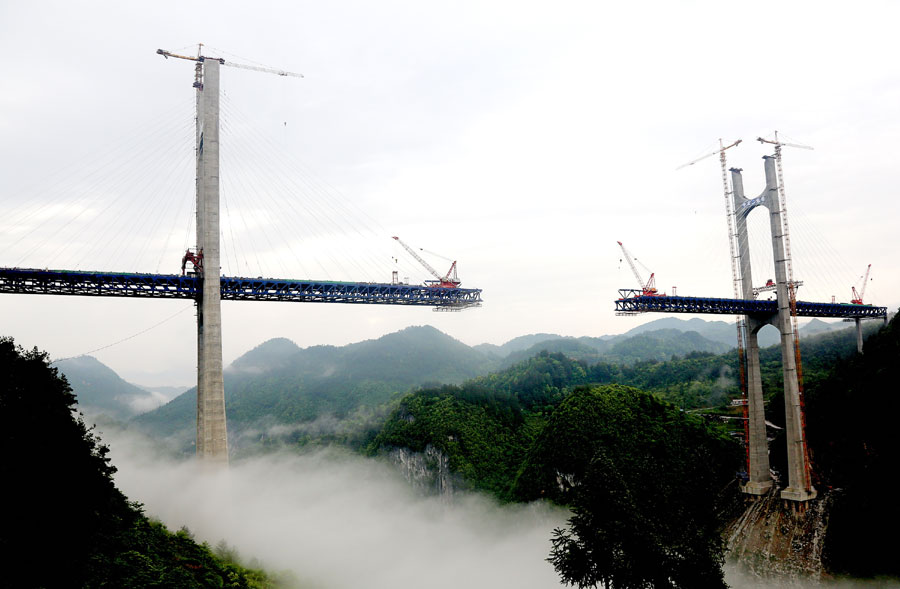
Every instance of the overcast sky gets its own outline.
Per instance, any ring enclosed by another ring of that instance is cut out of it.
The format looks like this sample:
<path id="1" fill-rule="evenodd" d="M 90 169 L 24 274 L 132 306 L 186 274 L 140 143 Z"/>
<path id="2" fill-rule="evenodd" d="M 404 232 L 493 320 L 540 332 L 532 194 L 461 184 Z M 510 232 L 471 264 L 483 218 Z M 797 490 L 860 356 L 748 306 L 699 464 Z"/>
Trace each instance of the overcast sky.
<path id="1" fill-rule="evenodd" d="M 638 286 L 615 243 L 620 239 L 656 276 L 659 289 L 685 295 L 732 296 L 722 180 L 716 157 L 677 171 L 678 166 L 715 150 L 718 139 L 745 141 L 728 152 L 729 165 L 743 168 L 747 196 L 757 196 L 764 185 L 761 156 L 772 151 L 754 140 L 778 130 L 786 140 L 816 149 L 784 148 L 784 162 L 795 269 L 803 300 L 847 300 L 869 262 L 873 265 L 866 300 L 895 310 L 900 303 L 895 225 L 900 211 L 894 178 L 900 135 L 900 79 L 897 68 L 897 3 L 761 2 L 619 3 L 583 2 L 152 2 L 0 2 L 0 265 L 175 273 L 191 234 L 193 63 L 159 57 L 156 48 L 193 53 L 202 41 L 207 54 L 304 73 L 304 80 L 223 68 L 223 272 L 298 278 L 389 281 L 392 267 L 416 281 L 430 278 L 396 247 L 390 235 L 457 261 L 463 286 L 483 288 L 484 308 L 457 313 L 434 313 L 428 308 L 224 302 L 225 363 L 271 337 L 288 337 L 302 346 L 349 343 L 428 323 L 468 344 L 499 343 L 534 331 L 593 336 L 623 332 L 657 316 L 615 317 L 617 289 Z M 0 298 L 0 332 L 61 359 L 147 332 L 93 354 L 129 380 L 142 384 L 192 384 L 196 355 L 192 302 L 5 295 Z M 769 277 L 766 215 L 760 210 L 751 217 L 756 283 Z M 442 272 L 450 261 L 426 254 Z"/>

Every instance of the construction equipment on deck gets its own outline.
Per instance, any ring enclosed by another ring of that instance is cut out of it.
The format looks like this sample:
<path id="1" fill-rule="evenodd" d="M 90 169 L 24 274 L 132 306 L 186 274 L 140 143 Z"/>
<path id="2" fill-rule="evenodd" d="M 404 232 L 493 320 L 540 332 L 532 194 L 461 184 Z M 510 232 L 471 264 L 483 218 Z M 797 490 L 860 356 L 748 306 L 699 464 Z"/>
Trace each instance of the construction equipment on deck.
<path id="1" fill-rule="evenodd" d="M 637 260 L 632 255 L 625 247 L 621 241 L 617 241 L 640 287 L 641 291 L 641 296 L 665 296 L 665 294 L 659 294 L 655 286 L 655 273 L 651 272 L 648 279 L 645 283 L 635 265 L 634 260 Z M 650 271 L 645 266 L 645 270 Z"/>
<path id="2" fill-rule="evenodd" d="M 442 276 L 425 260 L 420 256 L 408 245 L 396 236 L 392 237 L 437 279 L 425 281 L 426 286 L 437 288 L 458 288 L 461 284 L 457 274 L 457 262 L 453 261 L 449 269 L 446 274 Z"/>
<path id="3" fill-rule="evenodd" d="M 871 264 L 869 264 L 863 279 L 861 290 L 857 292 L 856 286 L 852 286 L 852 292 L 853 296 L 850 302 L 855 305 L 862 305 L 864 304 L 863 300 L 868 280 L 871 267 Z"/>

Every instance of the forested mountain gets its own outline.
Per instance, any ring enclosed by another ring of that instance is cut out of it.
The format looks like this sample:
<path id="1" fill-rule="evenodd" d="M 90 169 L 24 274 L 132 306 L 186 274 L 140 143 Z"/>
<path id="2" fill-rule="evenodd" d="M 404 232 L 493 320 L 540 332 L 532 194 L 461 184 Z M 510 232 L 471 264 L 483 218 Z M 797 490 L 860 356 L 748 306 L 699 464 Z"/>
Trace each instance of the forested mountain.
<path id="1" fill-rule="evenodd" d="M 510 353 L 502 363 L 502 367 L 510 366 L 533 356 L 542 351 L 559 352 L 576 359 L 591 363 L 602 361 L 628 364 L 641 361 L 663 361 L 675 356 L 681 356 L 693 352 L 705 352 L 722 353 L 734 347 L 705 337 L 694 331 L 684 331 L 674 328 L 664 328 L 601 338 L 583 337 L 556 337 L 552 339 L 537 342 L 528 348 Z M 736 335 L 732 325 L 732 336 Z"/>
<path id="2" fill-rule="evenodd" d="M 126 419 L 142 412 L 160 405 L 163 401 L 162 395 L 156 395 L 125 381 L 111 369 L 90 355 L 56 361 L 55 366 L 64 374 L 78 399 L 80 409 L 90 414 L 104 414 L 117 419 Z"/>
<path id="3" fill-rule="evenodd" d="M 630 363 L 650 360 L 663 361 L 675 356 L 683 356 L 692 352 L 723 353 L 736 346 L 721 343 L 707 338 L 695 331 L 682 331 L 669 328 L 643 332 L 639 334 L 616 340 L 606 357 L 606 361 L 615 361 L 623 363 Z"/>
<path id="4" fill-rule="evenodd" d="M 207 546 L 195 543 L 186 530 L 172 534 L 162 524 L 150 520 L 115 487 L 106 448 L 75 412 L 75 397 L 63 376 L 49 366 L 46 353 L 18 349 L 10 338 L 0 338 L 0 426 L 0 480 L 4 481 L 5 509 L 0 534 L 0 559 L 5 587 L 161 587 L 184 588 L 215 587 L 276 587 L 274 580 L 260 571 L 249 570 L 216 556 Z"/>
<path id="5" fill-rule="evenodd" d="M 637 389 L 617 385 L 568 387 L 592 378 L 587 366 L 562 355 L 543 353 L 511 369 L 456 386 L 420 390 L 405 397 L 369 447 L 370 454 L 388 453 L 397 447 L 446 457 L 450 468 L 468 487 L 488 491 L 507 501 L 550 499 L 574 508 L 571 529 L 557 530 L 552 558 L 564 580 L 589 586 L 600 580 L 625 580 L 629 570 L 636 584 L 620 586 L 645 586 L 666 577 L 678 580 L 676 586 L 724 587 L 721 566 L 724 550 L 720 533 L 726 521 L 726 507 L 733 505 L 737 488 L 733 476 L 742 463 L 743 449 L 722 429 Z"/>
<path id="6" fill-rule="evenodd" d="M 236 441 L 241 434 L 254 429 L 257 442 L 266 438 L 265 430 L 275 425 L 310 423 L 319 418 L 356 419 L 362 414 L 362 421 L 395 395 L 428 383 L 456 383 L 488 371 L 493 366 L 492 359 L 429 326 L 409 328 L 380 338 L 340 347 L 318 346 L 302 349 L 285 339 L 270 340 L 235 361 L 225 372 L 225 390 L 229 427 Z M 196 416 L 194 388 L 157 410 L 140 416 L 134 422 L 141 428 L 164 436 L 181 435 L 185 445 L 192 439 Z"/>
<path id="7" fill-rule="evenodd" d="M 593 550 L 633 555 L 651 575 L 679 575 L 684 584 L 721 585 L 717 567 L 722 549 L 714 540 L 733 489 L 727 482 L 741 466 L 740 452 L 716 422 L 689 416 L 686 411 L 725 403 L 738 394 L 737 353 L 690 350 L 699 346 L 725 347 L 697 333 L 664 329 L 644 330 L 628 338 L 554 338 L 543 341 L 561 351 L 542 351 L 499 371 L 499 357 L 473 349 L 430 327 L 418 327 L 345 347 L 319 346 L 302 349 L 284 338 L 266 342 L 235 361 L 225 375 L 231 439 L 264 450 L 272 430 L 289 431 L 288 444 L 345 442 L 376 456 L 399 448 L 418 453 L 430 448 L 444 457 L 461 486 L 488 492 L 508 502 L 547 497 L 575 509 L 570 528 L 556 532 L 552 560 L 566 579 L 578 573 L 630 575 L 632 560 L 606 562 L 602 572 L 579 569 L 578 555 Z M 863 575 L 899 573 L 882 544 L 857 541 L 876 517 L 887 532 L 900 523 L 900 511 L 871 500 L 892 483 L 891 459 L 899 449 L 889 421 L 895 410 L 896 358 L 900 357 L 896 321 L 874 336 L 880 325 L 867 325 L 866 354 L 857 357 L 853 330 L 830 331 L 803 338 L 801 348 L 808 403 L 807 422 L 818 488 L 838 488 L 832 528 L 826 539 L 826 553 L 834 570 Z M 122 499 L 108 494 L 102 481 L 96 483 L 130 532 L 115 537 L 129 543 L 132 532 L 158 559 L 174 558 L 161 547 L 179 545 L 210 571 L 229 566 L 205 560 L 214 557 L 203 547 L 192 548 L 187 535 L 173 536 L 137 512 L 120 511 Z M 137 418 L 135 423 L 160 435 L 181 434 L 184 448 L 193 440 L 196 408 L 193 389 L 159 410 Z M 769 420 L 783 424 L 780 348 L 768 347 L 760 355 Z M 138 564 L 142 575 L 160 575 L 173 567 L 112 559 L 123 572 Z M 81 424 L 81 435 L 93 440 L 92 452 L 102 480 L 106 452 Z M 611 536 L 595 535 L 598 525 L 614 528 L 627 545 L 608 545 Z M 681 529 L 695 521 L 699 535 L 685 539 L 671 531 Z M 602 347 L 608 351 L 596 361 L 575 358 Z M 41 355 L 15 353 L 31 363 L 47 363 Z M 779 470 L 782 451 L 773 448 L 773 468 Z M 659 539 L 657 545 L 638 542 L 647 536 Z M 3 419 L 16 419 L 4 404 Z M 69 412 L 73 400 L 63 394 Z"/>
<path id="8" fill-rule="evenodd" d="M 611 349 L 615 343 L 652 332 L 660 332 L 651 336 L 657 339 L 666 339 L 666 334 L 694 332 L 699 336 L 700 348 L 689 348 L 687 344 L 675 353 L 683 354 L 693 351 L 704 351 L 723 352 L 736 346 L 736 330 L 734 322 L 728 321 L 693 318 L 687 320 L 674 317 L 664 317 L 647 322 L 619 335 L 605 335 L 598 337 L 573 337 L 544 333 L 519 336 L 501 345 L 487 344 L 479 344 L 473 348 L 490 354 L 508 358 L 506 366 L 514 364 L 543 350 L 564 352 L 568 349 L 574 350 L 575 354 L 586 353 L 588 349 L 593 349 L 602 355 Z M 828 329 L 834 329 L 836 325 L 813 319 L 810 323 L 814 330 L 807 332 L 806 326 L 801 327 L 801 335 L 814 333 Z M 767 330 L 761 334 L 760 346 L 775 345 L 778 341 L 778 335 Z M 645 360 L 652 358 L 645 356 L 636 359 Z M 590 360 L 586 356 L 578 359 Z M 563 343 L 556 340 L 564 340 L 569 343 Z"/>
<path id="9" fill-rule="evenodd" d="M 636 327 L 626 332 L 624 336 L 633 336 L 662 329 L 674 329 L 680 331 L 693 331 L 710 340 L 732 347 L 736 347 L 736 329 L 734 321 L 716 320 L 706 320 L 698 318 L 684 319 L 676 317 L 662 317 Z M 772 337 L 771 341 L 761 342 L 763 346 L 776 344 L 778 340 Z"/>
<path id="10" fill-rule="evenodd" d="M 683 332 L 694 331 L 706 339 L 714 341 L 724 345 L 729 349 L 736 347 L 736 329 L 734 320 L 706 320 L 698 318 L 682 319 L 675 317 L 663 317 L 631 329 L 620 337 L 630 337 L 648 332 L 664 329 L 672 329 Z M 845 329 L 848 325 L 842 322 L 828 322 L 815 318 L 800 326 L 800 338 L 824 332 Z M 779 337 L 775 329 L 763 329 L 759 335 L 759 346 L 764 347 L 775 345 L 779 343 Z"/>
<path id="11" fill-rule="evenodd" d="M 300 358 L 306 358 L 314 353 L 311 347 L 309 354 L 305 354 L 293 341 L 285 338 L 274 338 L 259 345 L 236 359 L 228 369 L 233 372 L 258 373 L 281 369 Z M 328 346 L 319 346 L 317 350 L 327 350 L 332 348 Z"/>
<path id="12" fill-rule="evenodd" d="M 578 338 L 570 337 L 559 337 L 553 339 L 540 341 L 527 348 L 512 352 L 503 359 L 501 366 L 509 367 L 528 359 L 544 351 L 555 353 L 561 353 L 571 358 L 588 362 L 595 362 L 604 357 L 612 346 L 611 341 L 606 339 L 582 337 Z"/>
<path id="13" fill-rule="evenodd" d="M 269 409 L 258 410 L 257 403 L 247 398 L 234 398 L 239 407 L 244 402 L 251 404 L 234 416 L 240 423 L 264 414 L 274 416 L 285 413 L 283 421 L 312 419 L 325 413 L 344 414 L 356 407 L 382 404 L 394 392 L 427 383 L 442 384 L 458 383 L 468 378 L 519 363 L 543 351 L 558 352 L 590 364 L 604 362 L 616 364 L 666 360 L 696 352 L 721 353 L 733 346 L 735 325 L 719 321 L 687 320 L 666 317 L 635 328 L 623 335 L 573 338 L 552 334 L 534 334 L 517 337 L 500 346 L 485 344 L 469 347 L 427 326 L 409 329 L 377 339 L 341 347 L 318 346 L 302 349 L 288 339 L 278 338 L 263 343 L 234 361 L 226 372 L 226 386 L 230 393 L 240 390 L 253 397 L 257 392 L 268 397 L 259 401 Z M 58 366 L 68 376 L 84 410 L 123 419 L 158 407 L 174 395 L 149 392 L 124 381 L 110 369 L 90 356 L 59 361 Z M 170 406 L 140 420 L 156 431 L 169 435 L 186 427 L 191 417 L 193 388 Z"/>
<path id="14" fill-rule="evenodd" d="M 719 353 L 728 346 L 703 337 L 694 331 L 680 332 L 672 328 L 642 331 L 630 337 L 574 338 L 556 336 L 501 359 L 492 353 L 486 355 L 430 327 L 414 327 L 373 340 L 341 347 L 317 346 L 301 349 L 288 339 L 269 340 L 238 359 L 224 373 L 229 423 L 235 448 L 262 443 L 306 443 L 313 440 L 362 443 L 377 431 L 398 396 L 416 387 L 458 383 L 504 366 L 512 367 L 548 349 L 583 362 L 591 377 L 585 382 L 626 384 L 649 391 L 687 410 L 725 402 L 738 394 L 736 352 Z M 175 436 L 176 445 L 189 453 L 195 422 L 195 390 L 191 389 L 165 406 L 135 419 L 138 427 L 164 437 Z M 850 330 L 813 336 L 802 340 L 807 378 L 813 379 L 837 357 L 851 353 L 854 343 Z M 780 350 L 776 346 L 761 351 L 764 382 L 770 391 L 780 387 Z M 546 336 L 539 334 L 517 339 L 521 347 Z M 711 331 L 735 326 L 722 322 Z M 676 325 L 697 326 L 697 322 L 681 321 Z M 568 388 L 582 382 L 565 383 Z"/>
<path id="15" fill-rule="evenodd" d="M 387 453 L 397 447 L 420 453 L 429 448 L 445 458 L 463 486 L 488 491 L 507 501 L 548 498 L 574 506 L 572 529 L 557 531 L 552 560 L 565 579 L 605 580 L 601 572 L 618 571 L 620 580 L 635 572 L 634 559 L 604 561 L 596 571 L 598 554 L 632 554 L 646 572 L 682 551 L 661 574 L 680 575 L 683 586 L 721 586 L 721 578 L 714 565 L 721 556 L 720 548 L 682 536 L 676 530 L 700 529 L 711 542 L 734 498 L 728 481 L 742 466 L 741 449 L 710 422 L 702 423 L 676 408 L 709 407 L 738 394 L 736 351 L 720 355 L 698 352 L 664 362 L 638 362 L 630 365 L 576 361 L 560 353 L 543 352 L 512 367 L 453 386 L 419 390 L 404 397 L 367 449 L 372 454 Z M 835 489 L 834 513 L 825 538 L 826 556 L 830 570 L 857 575 L 900 575 L 890 544 L 882 541 L 900 526 L 900 508 L 879 500 L 894 478 L 893 462 L 900 449 L 891 421 L 899 408 L 895 392 L 900 354 L 900 333 L 894 320 L 886 330 L 873 323 L 866 326 L 866 354 L 857 355 L 854 330 L 826 331 L 800 340 L 807 391 L 807 425 L 817 486 L 824 492 Z M 762 349 L 761 360 L 769 419 L 783 424 L 780 347 Z M 773 467 L 784 473 L 783 454 L 777 442 L 771 453 Z M 658 530 L 643 527 L 673 517 L 687 519 Z M 700 555 L 703 565 L 688 566 L 683 564 Z M 705 480 L 692 490 L 678 485 Z M 731 490 L 725 495 L 710 493 L 711 488 Z M 596 555 L 590 562 L 581 559 L 588 552 Z"/>
<path id="16" fill-rule="evenodd" d="M 503 357 L 507 356 L 512 353 L 526 350 L 537 344 L 563 338 L 563 336 L 556 334 L 539 333 L 520 336 L 512 339 L 501 345 L 487 344 L 480 344 L 473 347 L 480 351 Z"/>
<path id="17" fill-rule="evenodd" d="M 468 485 L 510 498 L 512 477 L 520 466 L 524 451 L 558 405 L 578 386 L 613 384 L 632 386 L 686 410 L 726 405 L 740 394 L 736 350 L 723 354 L 694 352 L 662 362 L 652 360 L 627 364 L 602 361 L 593 364 L 573 359 L 563 353 L 542 352 L 506 369 L 472 379 L 458 386 L 426 387 L 403 398 L 368 448 L 374 453 L 394 447 L 405 447 L 418 452 L 431 445 L 449 457 L 451 469 L 461 474 Z M 850 357 L 855 353 L 855 336 L 850 329 L 811 336 L 801 341 L 805 380 L 809 383 L 822 382 L 839 359 Z M 781 352 L 778 345 L 761 350 L 761 364 L 770 421 L 783 424 L 781 385 Z M 778 460 L 773 453 L 773 466 L 780 467 Z"/>
<path id="18" fill-rule="evenodd" d="M 896 542 L 891 540 L 900 528 L 900 505 L 885 497 L 885 492 L 895 487 L 900 441 L 896 431 L 896 418 L 900 411 L 900 398 L 896 392 L 900 374 L 900 326 L 895 316 L 888 326 L 867 338 L 863 355 L 852 354 L 834 361 L 826 378 L 817 379 L 807 390 L 807 431 L 813 462 L 814 484 L 823 490 L 834 489 L 835 499 L 825 543 L 825 560 L 834 572 L 866 577 L 885 575 L 900 577 L 900 562 L 896 557 Z"/>
<path id="19" fill-rule="evenodd" d="M 732 471 L 742 461 L 743 451 L 723 430 L 637 389 L 615 385 L 591 388 L 579 386 L 557 407 L 532 445 L 514 483 L 513 494 L 524 501 L 547 497 L 571 506 L 574 513 L 567 529 L 556 529 L 550 558 L 564 582 L 586 586 L 598 584 L 621 587 L 727 587 L 723 577 L 724 545 L 722 534 L 730 509 L 737 504 L 738 489 Z"/>

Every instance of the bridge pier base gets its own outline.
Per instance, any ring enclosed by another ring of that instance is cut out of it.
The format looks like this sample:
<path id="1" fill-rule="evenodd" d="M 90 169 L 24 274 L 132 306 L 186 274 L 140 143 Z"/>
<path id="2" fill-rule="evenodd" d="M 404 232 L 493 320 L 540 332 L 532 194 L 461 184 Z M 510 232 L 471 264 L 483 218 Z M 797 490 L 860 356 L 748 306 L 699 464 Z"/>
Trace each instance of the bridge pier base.
<path id="1" fill-rule="evenodd" d="M 863 354 L 863 338 L 861 321 L 860 317 L 854 318 L 856 331 L 857 341 L 857 350 L 859 354 Z"/>
<path id="2" fill-rule="evenodd" d="M 741 487 L 741 491 L 745 494 L 752 495 L 765 495 L 769 493 L 774 486 L 774 482 L 770 479 L 768 481 L 758 482 L 751 481 L 745 484 Z"/>
<path id="3" fill-rule="evenodd" d="M 793 487 L 789 487 L 782 490 L 780 494 L 781 499 L 798 502 L 804 502 L 812 500 L 817 497 L 817 491 L 812 486 L 809 489 Z"/>

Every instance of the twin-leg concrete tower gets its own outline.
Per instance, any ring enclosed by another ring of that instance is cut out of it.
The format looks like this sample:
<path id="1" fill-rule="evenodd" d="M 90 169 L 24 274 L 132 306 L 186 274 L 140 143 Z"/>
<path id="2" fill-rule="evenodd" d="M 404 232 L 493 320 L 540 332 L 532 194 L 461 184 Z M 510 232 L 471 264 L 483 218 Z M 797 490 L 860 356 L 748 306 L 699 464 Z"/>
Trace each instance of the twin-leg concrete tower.
<path id="1" fill-rule="evenodd" d="M 806 443 L 792 324 L 790 290 L 781 202 L 774 157 L 766 156 L 765 161 L 766 188 L 758 198 L 750 199 L 744 198 L 741 169 L 731 168 L 732 178 L 737 246 L 743 299 L 753 299 L 752 277 L 747 228 L 747 215 L 759 205 L 769 210 L 773 254 L 775 263 L 777 312 L 770 315 L 746 315 L 744 339 L 747 353 L 747 386 L 749 429 L 749 479 L 743 488 L 745 493 L 756 495 L 766 494 L 774 485 L 770 472 L 757 334 L 764 325 L 774 325 L 780 332 L 783 369 L 788 468 L 788 486 L 780 492 L 783 499 L 803 502 L 815 498 L 817 494 L 811 483 L 809 461 Z"/>

